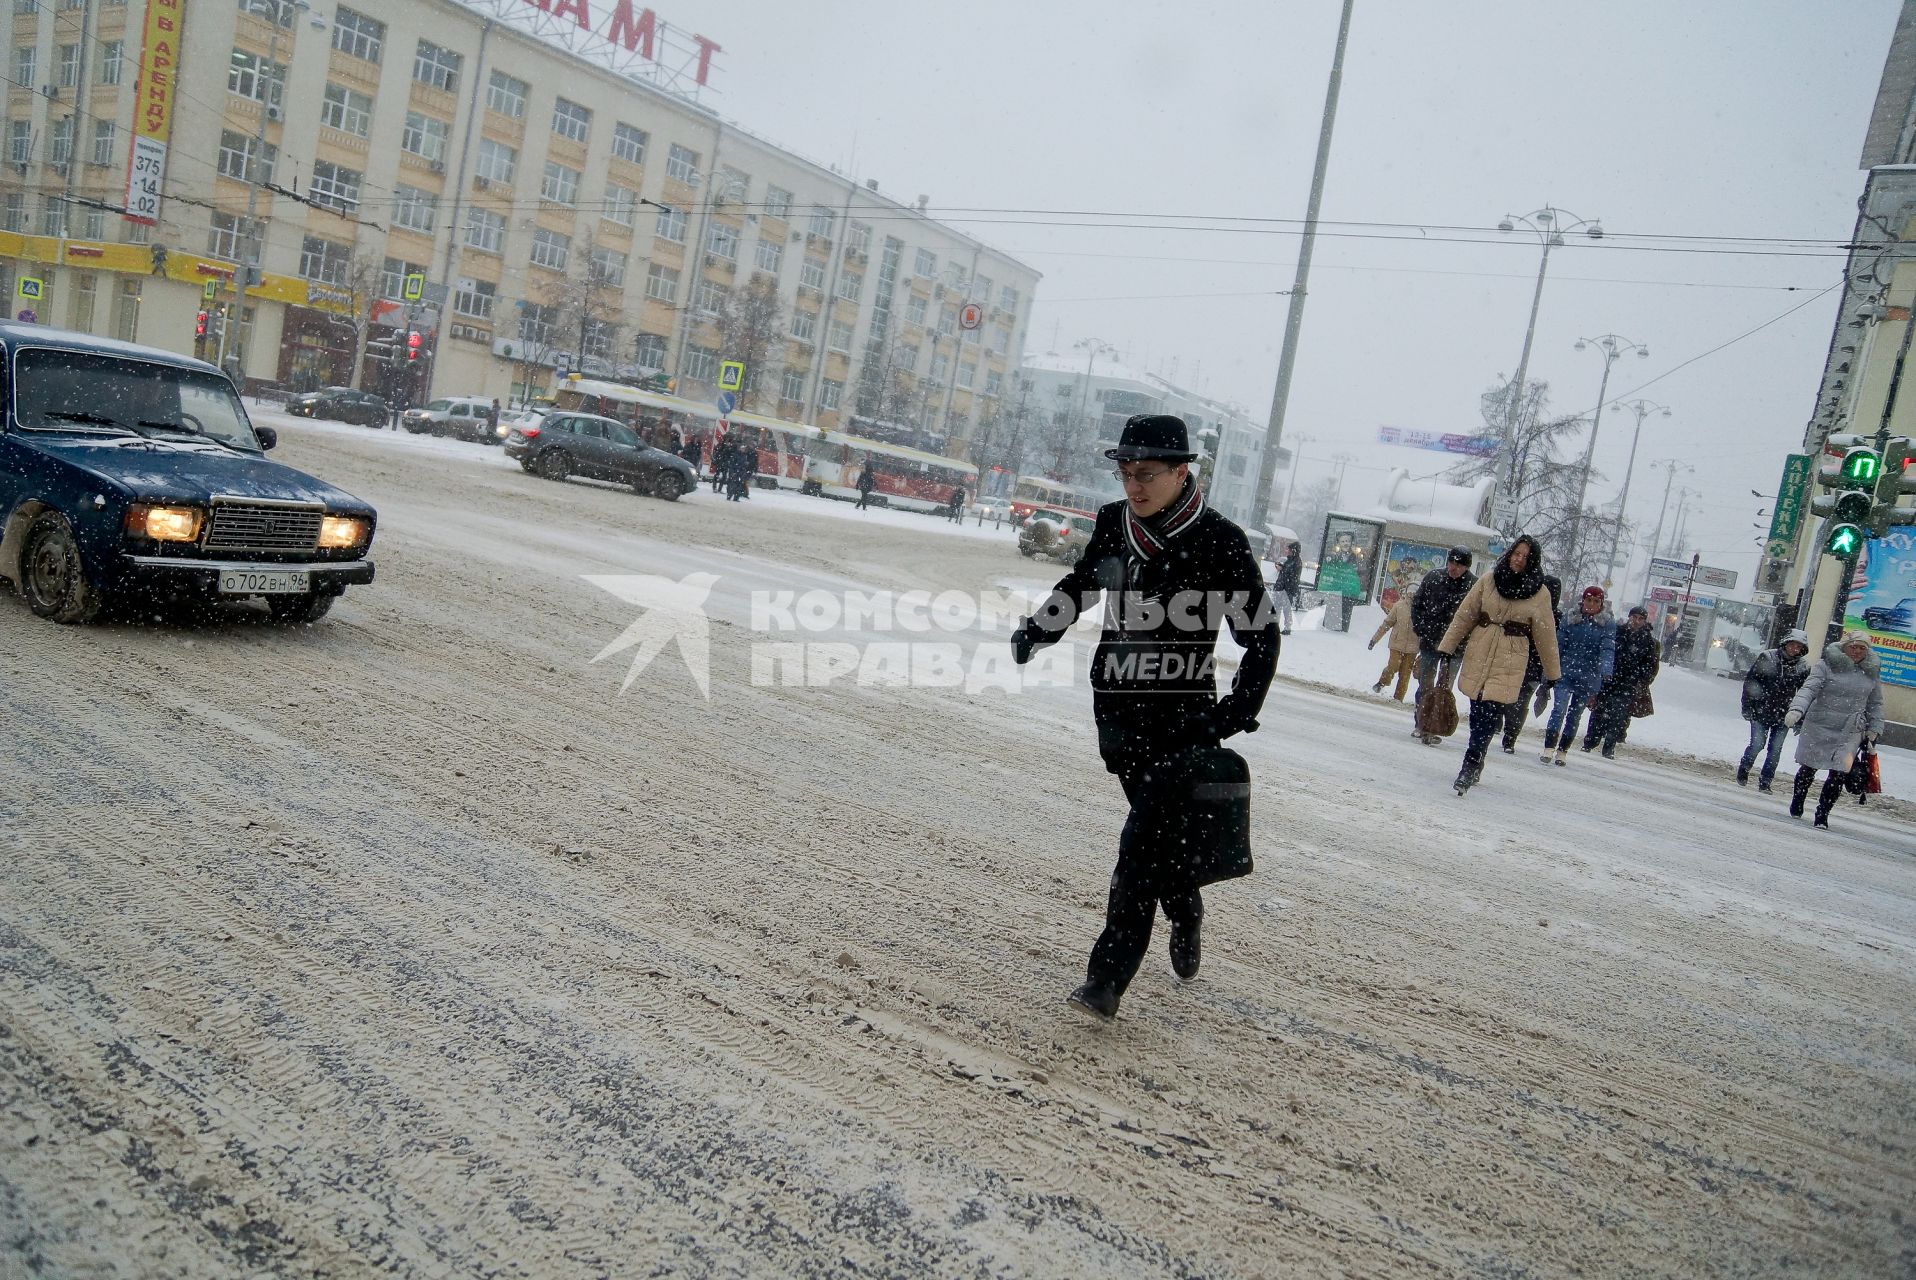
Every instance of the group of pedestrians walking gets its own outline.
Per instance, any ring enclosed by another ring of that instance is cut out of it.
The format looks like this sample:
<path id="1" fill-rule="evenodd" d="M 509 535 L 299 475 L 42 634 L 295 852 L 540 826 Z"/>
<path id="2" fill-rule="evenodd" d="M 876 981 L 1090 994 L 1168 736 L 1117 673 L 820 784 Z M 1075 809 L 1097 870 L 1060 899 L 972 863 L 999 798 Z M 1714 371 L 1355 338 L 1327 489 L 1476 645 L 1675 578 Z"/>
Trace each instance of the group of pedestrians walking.
<path id="1" fill-rule="evenodd" d="M 1831 813 L 1852 773 L 1873 749 L 1884 728 L 1880 666 L 1865 634 L 1850 631 L 1824 649 L 1821 661 L 1810 665 L 1808 637 L 1797 629 L 1788 633 L 1778 646 L 1760 654 L 1743 680 L 1742 715 L 1749 724 L 1749 741 L 1736 769 L 1736 781 L 1746 786 L 1760 755 L 1762 762 L 1757 774 L 1759 791 L 1769 793 L 1789 731 L 1798 733 L 1790 809 L 1791 817 L 1802 817 L 1818 771 L 1827 773 L 1814 812 L 1813 825 L 1827 829 Z"/>
<path id="2" fill-rule="evenodd" d="M 729 432 L 718 438 L 711 451 L 709 479 L 714 493 L 724 490 L 728 501 L 749 499 L 752 480 L 757 472 L 758 462 L 756 441 L 736 437 L 736 432 Z"/>

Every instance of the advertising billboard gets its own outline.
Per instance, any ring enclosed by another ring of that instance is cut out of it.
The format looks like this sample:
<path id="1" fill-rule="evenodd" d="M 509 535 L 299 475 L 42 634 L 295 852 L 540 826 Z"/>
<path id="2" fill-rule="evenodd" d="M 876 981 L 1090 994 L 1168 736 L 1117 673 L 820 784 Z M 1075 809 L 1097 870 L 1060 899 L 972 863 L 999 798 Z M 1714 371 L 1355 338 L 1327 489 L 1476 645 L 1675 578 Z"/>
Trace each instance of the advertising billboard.
<path id="1" fill-rule="evenodd" d="M 1320 553 L 1316 588 L 1321 594 L 1342 596 L 1357 604 L 1368 603 L 1383 527 L 1379 521 L 1335 514 L 1327 515 Z"/>
<path id="2" fill-rule="evenodd" d="M 1426 574 L 1446 565 L 1448 547 L 1392 537 L 1387 543 L 1384 552 L 1382 572 L 1378 580 L 1378 603 L 1386 610 L 1392 609 L 1400 596 L 1411 594 Z"/>
<path id="3" fill-rule="evenodd" d="M 1898 527 L 1882 538 L 1870 538 L 1858 560 L 1844 619 L 1844 629 L 1866 631 L 1879 658 L 1883 683 L 1916 688 L 1916 531 Z"/>
<path id="4" fill-rule="evenodd" d="M 127 220 L 152 226 L 158 223 L 170 141 L 185 0 L 147 0 L 143 22 L 141 50 L 135 90 L 125 204 Z"/>

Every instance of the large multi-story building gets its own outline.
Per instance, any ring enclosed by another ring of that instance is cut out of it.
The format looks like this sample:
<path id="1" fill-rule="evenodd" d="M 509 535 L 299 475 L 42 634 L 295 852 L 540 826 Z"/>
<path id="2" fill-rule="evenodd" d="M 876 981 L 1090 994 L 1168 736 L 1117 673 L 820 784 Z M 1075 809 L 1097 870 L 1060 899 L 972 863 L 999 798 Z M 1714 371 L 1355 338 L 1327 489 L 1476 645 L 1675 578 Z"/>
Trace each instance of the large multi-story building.
<path id="1" fill-rule="evenodd" d="M 745 359 L 747 406 L 833 428 L 855 410 L 942 436 L 957 454 L 1004 397 L 1039 273 L 878 189 L 778 147 L 679 94 L 450 0 L 0 0 L 13 6 L 0 189 L 0 249 L 10 298 L 21 276 L 38 282 L 37 319 L 234 361 L 249 384 L 354 383 L 416 401 L 429 392 L 513 396 L 549 387 L 555 367 L 626 376 L 664 371 L 685 395 L 713 395 L 722 360 Z"/>
<path id="2" fill-rule="evenodd" d="M 1264 425 L 1252 421 L 1240 407 L 1214 400 L 1101 353 L 1082 356 L 1048 353 L 1027 355 L 1020 369 L 1018 395 L 1037 430 L 1028 432 L 1027 465 L 1061 479 L 1090 480 L 1111 469 L 1102 452 L 1116 444 L 1126 418 L 1139 413 L 1172 413 L 1184 419 L 1196 445 L 1214 459 L 1210 477 L 1205 481 L 1208 501 L 1239 524 L 1262 527 L 1266 520 L 1253 509 L 1264 440 Z"/>

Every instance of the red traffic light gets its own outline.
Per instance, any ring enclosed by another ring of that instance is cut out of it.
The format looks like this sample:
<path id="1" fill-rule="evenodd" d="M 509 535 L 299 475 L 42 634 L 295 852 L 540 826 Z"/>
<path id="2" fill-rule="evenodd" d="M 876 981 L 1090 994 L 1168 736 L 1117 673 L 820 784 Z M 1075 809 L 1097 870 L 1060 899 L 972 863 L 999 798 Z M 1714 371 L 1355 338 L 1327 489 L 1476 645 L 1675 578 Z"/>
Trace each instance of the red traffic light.
<path id="1" fill-rule="evenodd" d="M 409 331 L 407 339 L 407 357 L 409 361 L 418 360 L 422 343 L 422 335 L 417 331 Z"/>
<path id="2" fill-rule="evenodd" d="M 197 313 L 195 334 L 197 338 L 206 336 L 208 327 L 208 312 L 202 309 Z"/>

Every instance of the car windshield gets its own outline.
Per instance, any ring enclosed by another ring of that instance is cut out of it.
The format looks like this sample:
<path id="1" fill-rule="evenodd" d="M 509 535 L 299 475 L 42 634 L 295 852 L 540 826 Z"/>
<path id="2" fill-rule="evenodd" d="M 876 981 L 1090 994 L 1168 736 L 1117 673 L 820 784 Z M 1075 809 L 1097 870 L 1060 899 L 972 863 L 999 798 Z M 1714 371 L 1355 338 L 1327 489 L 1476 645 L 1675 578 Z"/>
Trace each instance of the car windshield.
<path id="1" fill-rule="evenodd" d="M 77 428 L 117 428 L 140 435 L 199 434 L 239 448 L 258 451 L 258 441 L 230 382 L 218 374 L 116 355 L 46 348 L 24 348 L 15 355 L 14 415 L 18 426 L 32 430 L 73 430 Z"/>

